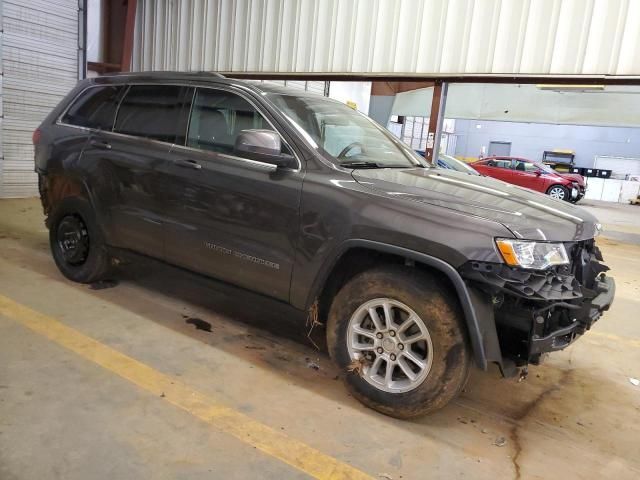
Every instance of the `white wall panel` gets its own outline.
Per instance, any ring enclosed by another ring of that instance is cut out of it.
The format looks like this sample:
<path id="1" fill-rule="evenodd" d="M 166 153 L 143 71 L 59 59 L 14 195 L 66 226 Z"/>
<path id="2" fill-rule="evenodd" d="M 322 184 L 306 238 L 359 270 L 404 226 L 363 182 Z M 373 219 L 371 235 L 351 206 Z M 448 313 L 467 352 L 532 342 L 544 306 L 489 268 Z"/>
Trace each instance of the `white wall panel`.
<path id="1" fill-rule="evenodd" d="M 2 0 L 2 41 L 1 62 L 3 74 L 2 81 L 2 150 L 0 160 L 0 196 L 12 197 L 33 195 L 37 193 L 37 178 L 34 172 L 32 139 L 32 133 L 48 113 L 75 84 L 78 76 L 78 0 Z"/>
<path id="2" fill-rule="evenodd" d="M 608 170 L 612 170 L 611 178 L 622 179 L 627 179 L 629 175 L 637 176 L 640 175 L 640 158 L 629 158 L 605 156 L 597 156 L 594 160 L 594 168 Z"/>
<path id="3" fill-rule="evenodd" d="M 183 0 L 139 0 L 134 44 L 133 69 L 208 70 L 250 72 L 302 72 L 424 74 L 587 74 L 640 75 L 640 0 Z"/>

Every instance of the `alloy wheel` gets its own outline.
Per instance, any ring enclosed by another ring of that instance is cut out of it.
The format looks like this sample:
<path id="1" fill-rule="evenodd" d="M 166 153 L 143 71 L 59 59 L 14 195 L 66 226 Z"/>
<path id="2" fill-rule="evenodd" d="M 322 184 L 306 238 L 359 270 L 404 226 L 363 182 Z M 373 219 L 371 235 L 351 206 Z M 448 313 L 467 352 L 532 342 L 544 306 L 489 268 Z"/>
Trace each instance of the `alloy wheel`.
<path id="1" fill-rule="evenodd" d="M 385 392 L 398 393 L 408 392 L 418 387 L 425 379 L 430 371 L 433 359 L 433 346 L 429 332 L 423 320 L 409 307 L 401 302 L 387 298 L 378 298 L 366 302 L 357 309 L 349 321 L 347 334 L 348 350 L 351 360 L 362 364 L 361 377 L 371 385 Z"/>
<path id="2" fill-rule="evenodd" d="M 559 187 L 553 187 L 549 192 L 549 196 L 556 199 L 560 200 L 564 200 L 565 198 L 565 191 L 563 188 Z"/>

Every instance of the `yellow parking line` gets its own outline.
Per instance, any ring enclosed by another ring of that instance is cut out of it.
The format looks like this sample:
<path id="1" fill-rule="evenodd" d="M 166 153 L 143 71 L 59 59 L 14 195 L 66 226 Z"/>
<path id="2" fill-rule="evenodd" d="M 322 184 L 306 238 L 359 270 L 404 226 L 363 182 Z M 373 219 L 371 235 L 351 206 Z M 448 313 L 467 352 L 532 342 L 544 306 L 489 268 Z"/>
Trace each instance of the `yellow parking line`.
<path id="1" fill-rule="evenodd" d="M 317 479 L 371 479 L 371 477 L 359 470 L 263 424 L 229 407 L 222 405 L 214 399 L 191 388 L 187 385 L 91 338 L 67 326 L 53 318 L 33 310 L 6 297 L 0 295 L 0 314 L 12 319 L 86 359 L 108 370 L 157 396 L 164 395 L 164 400 L 206 422 L 220 431 L 231 435 L 273 457 Z"/>

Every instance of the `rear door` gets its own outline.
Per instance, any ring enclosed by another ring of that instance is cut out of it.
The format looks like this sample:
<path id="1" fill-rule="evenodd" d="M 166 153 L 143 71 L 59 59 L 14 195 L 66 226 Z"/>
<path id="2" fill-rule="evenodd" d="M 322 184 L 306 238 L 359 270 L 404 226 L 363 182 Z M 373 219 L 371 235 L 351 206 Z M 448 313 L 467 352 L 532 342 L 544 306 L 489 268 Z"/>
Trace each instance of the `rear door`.
<path id="1" fill-rule="evenodd" d="M 36 161 L 39 168 L 44 169 L 52 169 L 46 173 L 74 176 L 73 180 L 77 180 L 84 183 L 91 192 L 94 181 L 96 165 L 91 161 L 83 161 L 83 153 L 86 149 L 91 135 L 97 130 L 111 130 L 113 125 L 116 111 L 125 89 L 123 85 L 92 85 L 81 91 L 61 115 L 56 124 L 51 126 L 55 130 L 51 136 L 52 141 L 47 142 L 45 152 L 40 145 Z M 95 194 L 92 199 L 95 205 Z"/>
<path id="2" fill-rule="evenodd" d="M 513 184 L 513 175 L 512 164 L 511 159 L 488 159 L 484 164 L 483 173 L 491 177 L 505 181 Z"/>
<path id="3" fill-rule="evenodd" d="M 173 161 L 166 169 L 168 209 L 167 213 L 166 244 L 167 259 L 173 263 L 282 300 L 288 300 L 291 275 L 299 229 L 299 206 L 303 175 L 300 162 L 295 169 L 277 168 L 273 165 L 244 158 L 234 151 L 235 138 L 243 129 L 275 129 L 267 111 L 259 107 L 257 101 L 246 94 L 227 89 L 199 88 L 194 99 L 186 144 L 173 147 Z M 287 150 L 286 140 L 283 136 L 283 146 Z"/>
<path id="4" fill-rule="evenodd" d="M 164 193 L 159 168 L 170 159 L 170 147 L 175 141 L 184 142 L 189 104 L 193 90 L 186 86 L 158 85 L 130 85 L 119 106 L 112 131 L 97 130 L 91 136 L 83 156 L 83 163 L 90 167 L 89 182 L 93 189 L 95 200 L 99 207 L 107 241 L 111 245 L 158 258 L 163 258 Z"/>

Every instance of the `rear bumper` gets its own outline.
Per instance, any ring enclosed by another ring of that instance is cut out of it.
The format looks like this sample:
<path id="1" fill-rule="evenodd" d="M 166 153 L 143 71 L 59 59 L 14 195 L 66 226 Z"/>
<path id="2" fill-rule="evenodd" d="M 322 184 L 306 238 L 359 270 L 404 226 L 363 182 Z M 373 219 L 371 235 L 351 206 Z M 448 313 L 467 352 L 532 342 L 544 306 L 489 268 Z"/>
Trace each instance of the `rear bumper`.
<path id="1" fill-rule="evenodd" d="M 532 333 L 530 341 L 530 347 L 529 352 L 530 356 L 534 356 L 544 353 L 556 351 L 564 349 L 572 343 L 584 333 L 601 317 L 603 313 L 609 309 L 613 301 L 615 294 L 615 280 L 610 277 L 606 277 L 600 281 L 597 281 L 596 291 L 601 292 L 580 309 L 580 317 L 573 318 L 573 323 L 566 327 L 560 328 L 542 337 Z"/>

